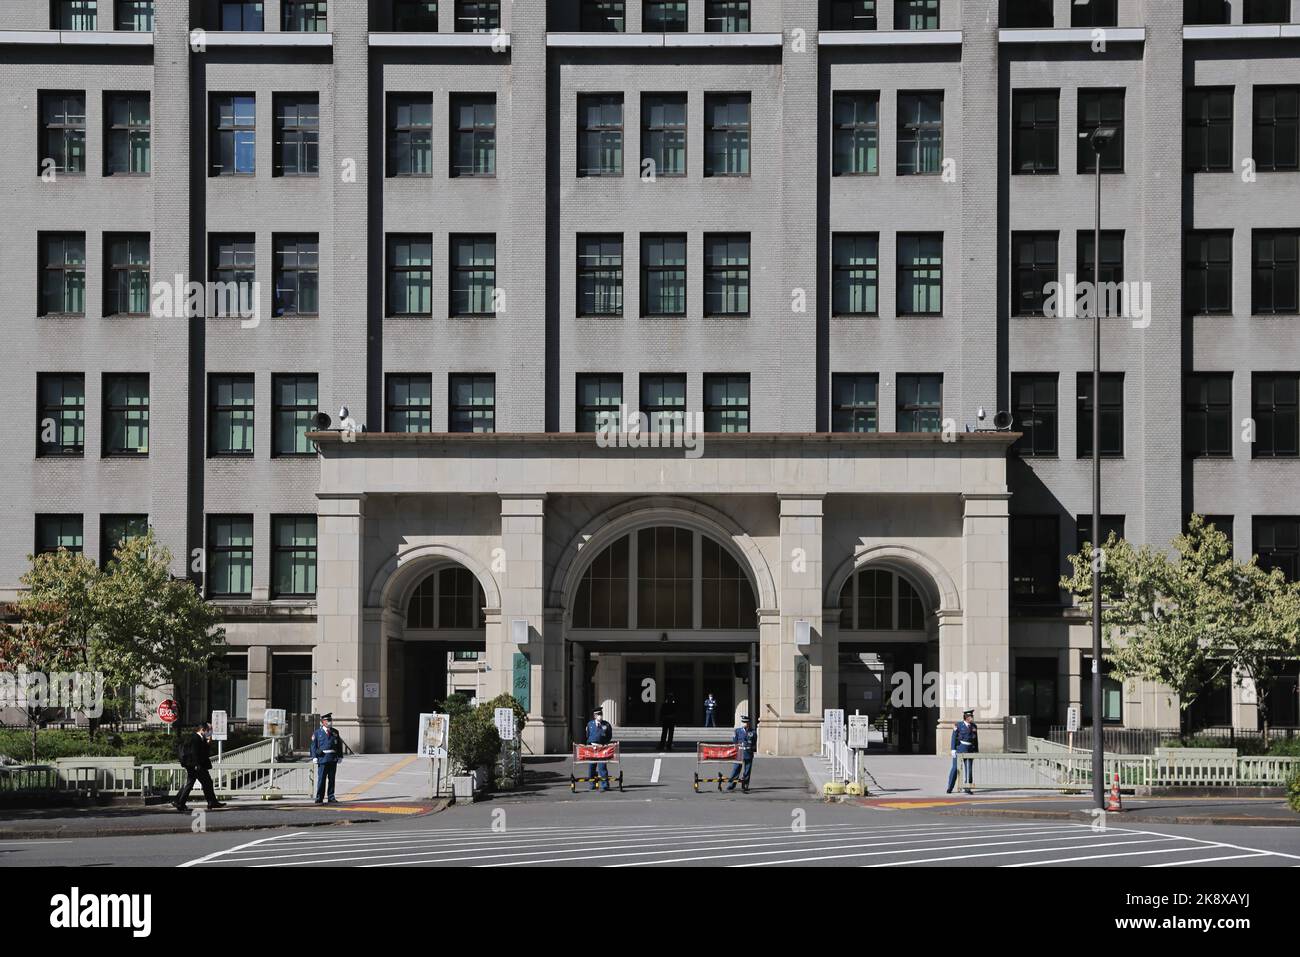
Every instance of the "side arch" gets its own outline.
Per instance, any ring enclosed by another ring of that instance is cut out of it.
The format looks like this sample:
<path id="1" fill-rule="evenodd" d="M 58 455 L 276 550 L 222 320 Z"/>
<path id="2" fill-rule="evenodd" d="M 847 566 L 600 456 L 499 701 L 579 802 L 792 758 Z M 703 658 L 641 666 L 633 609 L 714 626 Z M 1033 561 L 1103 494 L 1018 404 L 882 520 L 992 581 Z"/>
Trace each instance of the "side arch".
<path id="1" fill-rule="evenodd" d="M 430 573 L 442 565 L 453 563 L 467 568 L 479 582 L 484 592 L 485 607 L 495 609 L 501 608 L 500 590 L 489 568 L 468 553 L 453 546 L 437 544 L 424 544 L 403 549 L 390 557 L 371 579 L 366 596 L 366 607 L 386 609 L 404 615 L 407 601 L 417 585 Z"/>
<path id="2" fill-rule="evenodd" d="M 860 551 L 841 563 L 827 580 L 824 598 L 824 608 L 838 607 L 842 589 L 852 574 L 868 566 L 882 567 L 904 575 L 914 584 L 931 611 L 939 613 L 959 613 L 961 609 L 960 593 L 955 583 L 942 564 L 926 553 L 909 546 L 898 544 L 881 544 Z"/>

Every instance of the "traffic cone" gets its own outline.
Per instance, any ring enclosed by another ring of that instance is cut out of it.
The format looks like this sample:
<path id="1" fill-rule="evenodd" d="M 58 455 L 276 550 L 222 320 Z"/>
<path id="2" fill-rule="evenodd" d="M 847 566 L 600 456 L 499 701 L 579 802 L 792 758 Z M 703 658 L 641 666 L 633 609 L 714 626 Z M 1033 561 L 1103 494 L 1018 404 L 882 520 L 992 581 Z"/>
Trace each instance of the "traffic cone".
<path id="1" fill-rule="evenodd" d="M 1112 786 L 1107 803 L 1106 808 L 1107 812 L 1118 812 L 1122 811 L 1122 806 L 1120 790 L 1120 777 L 1118 771 L 1114 775 Z"/>

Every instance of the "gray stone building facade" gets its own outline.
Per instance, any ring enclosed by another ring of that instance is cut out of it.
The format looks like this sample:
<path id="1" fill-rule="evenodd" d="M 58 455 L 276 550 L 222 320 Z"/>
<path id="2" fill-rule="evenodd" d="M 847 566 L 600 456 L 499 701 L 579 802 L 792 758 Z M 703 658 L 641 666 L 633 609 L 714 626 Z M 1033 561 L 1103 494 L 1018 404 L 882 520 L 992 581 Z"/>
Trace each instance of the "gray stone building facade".
<path id="1" fill-rule="evenodd" d="M 670 690 L 686 725 L 702 722 L 705 693 L 718 699 L 720 723 L 755 708 L 767 752 L 814 750 L 823 707 L 886 717 L 899 750 L 943 750 L 942 729 L 966 706 L 978 707 L 989 748 L 1001 745 L 1001 716 L 1026 713 L 1040 732 L 1088 701 L 1090 633 L 1055 582 L 1081 544 L 1076 520 L 1091 508 L 1087 436 L 1095 404 L 1102 416 L 1106 523 L 1137 543 L 1168 544 L 1194 511 L 1230 530 L 1237 553 L 1295 570 L 1300 554 L 1297 460 L 1300 0 L 1181 3 L 1174 0 L 787 0 L 652 2 L 400 0 L 8 0 L 0 17 L 0 306 L 10 333 L 0 364 L 8 411 L 0 470 L 0 599 L 15 595 L 30 552 L 63 546 L 100 558 L 147 523 L 227 615 L 227 679 L 176 692 L 195 715 L 218 705 L 255 721 L 267 707 L 334 712 L 346 737 L 365 750 L 411 748 L 415 718 L 453 687 L 527 699 L 531 748 L 561 751 L 594 705 L 621 725 L 652 723 Z M 1102 395 L 1090 396 L 1091 324 L 1043 309 L 1047 284 L 1090 279 L 1095 175 L 1079 136 L 1100 124 L 1123 131 L 1103 162 L 1103 280 L 1126 283 L 1125 315 L 1104 322 Z M 698 447 L 608 448 L 592 434 L 603 412 L 698 426 Z M 1105 720 L 1138 727 L 1176 727 L 1179 703 L 1163 688 L 1107 681 Z M 1234 686 L 1202 706 L 1201 722 L 1254 728 L 1251 689 Z M 256 290 L 243 310 L 185 304 L 190 281 Z M 313 413 L 344 406 L 364 431 L 314 433 Z M 1015 434 L 992 432 L 996 412 L 1013 412 Z M 1294 677 L 1281 712 L 1297 724 Z"/>

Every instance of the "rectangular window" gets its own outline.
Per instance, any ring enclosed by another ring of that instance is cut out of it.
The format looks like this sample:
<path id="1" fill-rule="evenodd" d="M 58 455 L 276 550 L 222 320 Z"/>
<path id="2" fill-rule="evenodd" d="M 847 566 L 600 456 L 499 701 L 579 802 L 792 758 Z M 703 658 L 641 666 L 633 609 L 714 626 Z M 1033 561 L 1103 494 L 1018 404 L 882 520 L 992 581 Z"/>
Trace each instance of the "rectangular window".
<path id="1" fill-rule="evenodd" d="M 314 429 L 314 417 L 318 409 L 318 377 L 314 374 L 275 374 L 272 379 L 273 418 L 272 423 L 272 454 L 276 457 L 315 454 L 313 444 L 306 435 Z"/>
<path id="2" fill-rule="evenodd" d="M 154 0 L 117 0 L 116 9 L 116 29 L 120 31 L 145 32 L 152 32 L 154 28 Z"/>
<path id="3" fill-rule="evenodd" d="M 873 233 L 835 233 L 832 238 L 832 316 L 878 316 L 879 248 L 878 235 Z"/>
<path id="4" fill-rule="evenodd" d="M 115 556 L 118 549 L 129 541 L 145 537 L 148 533 L 148 516 L 143 514 L 104 514 L 100 520 L 100 565 L 105 568 Z"/>
<path id="5" fill-rule="evenodd" d="M 877 0 L 830 0 L 830 30 L 846 30 L 873 31 L 877 29 Z"/>
<path id="6" fill-rule="evenodd" d="M 83 525 L 83 516 L 79 514 L 60 514 L 56 515 L 36 515 L 36 530 L 35 555 L 50 554 L 62 550 L 75 554 L 81 554 L 84 546 Z"/>
<path id="7" fill-rule="evenodd" d="M 578 96 L 578 177 L 623 176 L 623 94 L 594 94 Z"/>
<path id="8" fill-rule="evenodd" d="M 580 0 L 580 29 L 585 32 L 625 32 L 625 0 Z"/>
<path id="9" fill-rule="evenodd" d="M 491 374 L 452 374 L 449 378 L 449 433 L 495 433 L 495 377 Z"/>
<path id="10" fill-rule="evenodd" d="M 220 30 L 225 31 L 250 32 L 259 32 L 264 30 L 264 12 L 262 0 L 220 0 Z"/>
<path id="11" fill-rule="evenodd" d="M 1116 129 L 1115 135 L 1101 152 L 1101 169 L 1103 173 L 1122 173 L 1124 169 L 1124 153 L 1125 91 L 1121 89 L 1080 90 L 1078 94 L 1078 124 L 1077 173 L 1084 174 L 1095 172 L 1096 154 L 1088 138 L 1094 130 L 1103 127 Z"/>
<path id="12" fill-rule="evenodd" d="M 212 130 L 210 165 L 210 175 L 254 175 L 256 166 L 256 107 L 255 96 L 251 94 L 221 94 L 212 96 L 210 111 Z"/>
<path id="13" fill-rule="evenodd" d="M 694 535 L 689 529 L 668 526 L 641 529 L 637 534 L 637 627 L 653 629 L 686 629 L 693 627 Z"/>
<path id="14" fill-rule="evenodd" d="M 1231 21 L 1230 10 L 1226 0 L 1184 0 L 1184 23 L 1188 25 L 1228 25 Z"/>
<path id="15" fill-rule="evenodd" d="M 879 431 L 878 406 L 879 378 L 877 374 L 857 373 L 834 373 L 832 377 L 832 432 L 843 433 L 874 433 Z"/>
<path id="16" fill-rule="evenodd" d="M 391 177 L 432 176 L 432 94 L 404 94 L 388 96 L 388 112 L 387 175 Z"/>
<path id="17" fill-rule="evenodd" d="M 1254 88 L 1253 155 L 1257 170 L 1267 172 L 1300 170 L 1300 86 L 1274 86 Z"/>
<path id="18" fill-rule="evenodd" d="M 1004 26 L 1010 28 L 1050 28 L 1054 26 L 1053 0 L 1009 0 L 1005 5 L 1005 19 Z"/>
<path id="19" fill-rule="evenodd" d="M 501 7 L 500 0 L 456 0 L 455 28 L 457 32 L 483 33 L 501 30 Z"/>
<path id="20" fill-rule="evenodd" d="M 1277 567 L 1282 570 L 1288 581 L 1293 582 L 1300 580 L 1300 518 L 1294 517 L 1256 516 L 1252 522 L 1252 537 L 1253 552 L 1259 556 L 1259 565 L 1268 572 Z"/>
<path id="21" fill-rule="evenodd" d="M 943 158 L 943 113 L 944 93 L 940 91 L 923 93 L 900 93 L 898 98 L 897 163 L 897 175 L 924 175 L 941 173 Z"/>
<path id="22" fill-rule="evenodd" d="M 237 235 L 213 235 L 210 239 L 209 279 L 214 285 L 211 297 L 211 316 L 220 318 L 248 316 L 257 308 L 256 293 L 256 244 L 254 235 L 241 234 Z"/>
<path id="23" fill-rule="evenodd" d="M 603 234 L 599 235 L 579 235 L 577 241 L 577 315 L 587 317 L 620 317 L 623 313 L 623 238 L 621 234 Z"/>
<path id="24" fill-rule="evenodd" d="M 641 274 L 642 315 L 652 317 L 684 316 L 686 312 L 687 266 L 687 240 L 685 235 L 646 234 L 642 237 Z"/>
<path id="25" fill-rule="evenodd" d="M 1124 373 L 1102 373 L 1100 381 L 1101 387 L 1100 420 L 1100 452 L 1103 457 L 1122 457 L 1124 453 Z M 1091 372 L 1079 372 L 1077 376 L 1077 458 L 1089 458 L 1092 452 L 1093 409 Z"/>
<path id="26" fill-rule="evenodd" d="M 622 401 L 622 374 L 606 374 L 592 373 L 578 375 L 576 382 L 576 420 L 575 431 L 579 433 L 596 433 L 603 425 L 609 429 L 620 428 L 619 414 Z"/>
<path id="27" fill-rule="evenodd" d="M 385 431 L 393 433 L 427 433 L 432 431 L 431 407 L 432 379 L 429 374 L 391 374 L 387 376 Z"/>
<path id="28" fill-rule="evenodd" d="M 105 110 L 106 130 L 105 175 L 148 175 L 151 171 L 151 98 L 148 92 L 107 94 Z"/>
<path id="29" fill-rule="evenodd" d="M 42 126 L 38 174 L 44 174 L 51 171 L 57 174 L 84 174 L 86 170 L 86 117 L 85 94 L 79 91 L 42 92 L 39 96 Z"/>
<path id="30" fill-rule="evenodd" d="M 1233 170 L 1234 89 L 1230 87 L 1220 88 L 1195 88 L 1187 91 L 1185 102 L 1185 125 L 1184 140 L 1186 169 L 1190 172 L 1216 172 Z"/>
<path id="31" fill-rule="evenodd" d="M 1259 24 L 1290 23 L 1290 5 L 1289 0 L 1244 0 L 1243 22 L 1247 24 Z"/>
<path id="32" fill-rule="evenodd" d="M 493 177 L 496 173 L 496 94 L 481 94 L 471 95 L 453 94 L 450 101 L 451 135 L 451 163 L 450 176 L 455 177 Z"/>
<path id="33" fill-rule="evenodd" d="M 1041 317 L 1047 315 L 1047 301 L 1049 294 L 1049 285 L 1058 282 L 1058 254 L 1059 238 L 1056 232 L 1041 231 L 1037 232 L 1013 232 L 1012 237 L 1012 292 L 1011 315 L 1025 317 Z"/>
<path id="34" fill-rule="evenodd" d="M 685 176 L 687 171 L 687 137 L 688 133 L 687 94 L 644 94 L 642 101 L 642 165 L 648 161 L 655 176 Z"/>
<path id="35" fill-rule="evenodd" d="M 1013 107 L 1012 172 L 1021 175 L 1056 175 L 1059 170 L 1059 90 L 1018 90 L 1013 93 Z"/>
<path id="36" fill-rule="evenodd" d="M 250 374 L 224 374 L 209 376 L 209 435 L 208 448 L 209 456 L 240 456 L 251 457 L 254 453 L 254 429 L 255 409 L 254 376 Z"/>
<path id="37" fill-rule="evenodd" d="M 319 99 L 317 95 L 289 94 L 276 94 L 273 99 L 275 156 L 273 176 L 319 176 L 319 146 L 320 142 Z"/>
<path id="38" fill-rule="evenodd" d="M 704 264 L 704 310 L 706 316 L 748 316 L 750 307 L 750 238 L 748 234 L 707 234 L 704 238 L 705 251 Z"/>
<path id="39" fill-rule="evenodd" d="M 438 32 L 438 0 L 394 0 L 393 13 L 393 29 L 397 32 Z"/>
<path id="40" fill-rule="evenodd" d="M 687 389 L 686 375 L 682 374 L 642 374 L 640 384 L 640 412 L 646 416 L 650 431 L 665 432 L 683 428 L 686 409 Z"/>
<path id="41" fill-rule="evenodd" d="M 97 31 L 97 0 L 54 0 L 53 8 L 52 29 L 72 31 Z"/>
<path id="42" fill-rule="evenodd" d="M 746 374 L 705 374 L 704 379 L 705 401 L 704 406 L 704 428 L 706 433 L 746 433 L 750 431 L 750 376 Z"/>
<path id="43" fill-rule="evenodd" d="M 896 431 L 900 433 L 939 433 L 942 428 L 942 396 L 943 376 L 939 374 L 899 374 L 897 380 Z"/>
<path id="44" fill-rule="evenodd" d="M 104 233 L 104 316 L 149 316 L 149 233 Z"/>
<path id="45" fill-rule="evenodd" d="M 643 7 L 643 33 L 683 33 L 688 31 L 688 4 L 683 0 L 645 0 Z"/>
<path id="46" fill-rule="evenodd" d="M 1232 456 L 1233 429 L 1232 416 L 1232 373 L 1194 373 L 1186 376 L 1184 382 L 1184 446 L 1186 454 L 1192 457 Z"/>
<path id="47" fill-rule="evenodd" d="M 387 264 L 387 315 L 391 317 L 432 317 L 432 237 L 427 235 L 394 235 L 388 237 Z"/>
<path id="48" fill-rule="evenodd" d="M 895 0 L 895 30 L 937 30 L 939 25 L 940 0 Z"/>
<path id="49" fill-rule="evenodd" d="M 85 311 L 86 258 L 84 233 L 41 233 L 38 240 L 41 266 L 40 289 L 40 316 L 83 316 Z"/>
<path id="50" fill-rule="evenodd" d="M 1058 603 L 1060 599 L 1059 579 L 1060 575 L 1060 522 L 1056 515 L 1035 515 L 1031 516 L 1012 516 L 1010 520 L 1010 572 L 1012 601 L 1019 603 Z"/>
<path id="51" fill-rule="evenodd" d="M 748 92 L 747 93 L 705 94 L 705 169 L 705 177 L 746 176 L 750 174 L 751 127 L 751 96 Z"/>
<path id="52" fill-rule="evenodd" d="M 1093 542 L 1092 513 L 1076 515 L 1076 554 L 1091 555 Z M 1104 547 L 1108 543 L 1112 532 L 1119 539 L 1123 539 L 1125 530 L 1125 517 L 1121 515 L 1104 515 L 1100 515 L 1100 535 L 1099 544 Z"/>
<path id="53" fill-rule="evenodd" d="M 317 519 L 315 515 L 272 516 L 272 537 L 273 541 L 271 595 L 273 599 L 314 597 L 316 593 L 317 553 Z"/>
<path id="54" fill-rule="evenodd" d="M 1297 401 L 1300 390 L 1300 375 L 1293 373 L 1254 373 L 1252 377 L 1252 414 L 1256 427 L 1255 441 L 1252 448 L 1252 458 L 1296 457 L 1300 452 L 1300 418 L 1298 414 Z"/>
<path id="55" fill-rule="evenodd" d="M 832 172 L 834 176 L 859 175 L 876 175 L 879 171 L 879 92 L 841 92 L 833 94 L 833 124 Z"/>
<path id="56" fill-rule="evenodd" d="M 1297 256 L 1300 243 L 1300 230 L 1253 230 L 1252 238 L 1252 314 L 1257 315 L 1294 314 L 1300 311 L 1300 273 Z"/>
<path id="57" fill-rule="evenodd" d="M 37 379 L 38 396 L 36 425 L 37 435 L 37 455 L 42 456 L 84 456 L 85 436 L 85 376 L 80 373 L 39 373 Z"/>
<path id="58" fill-rule="evenodd" d="M 1100 289 L 1094 302 L 1101 310 L 1103 316 L 1118 316 L 1127 314 L 1126 291 L 1122 285 L 1124 281 L 1124 231 L 1102 231 L 1101 236 Z M 1094 282 L 1094 246 L 1095 236 L 1092 230 L 1081 230 L 1076 233 L 1077 269 L 1080 284 Z M 1078 311 L 1080 315 L 1088 314 L 1084 295 L 1081 289 L 1078 294 Z"/>
<path id="59" fill-rule="evenodd" d="M 496 245 L 495 234 L 477 235 L 452 235 L 451 240 L 451 297 L 450 316 L 455 317 L 490 316 L 495 314 L 496 266 Z"/>
<path id="60" fill-rule="evenodd" d="M 1232 314 L 1232 231 L 1196 231 L 1188 234 L 1185 244 L 1184 305 L 1188 315 Z"/>
<path id="61" fill-rule="evenodd" d="M 897 315 L 942 316 L 943 269 L 943 234 L 899 234 L 897 241 L 898 268 L 897 285 L 898 292 Z"/>
<path id="62" fill-rule="evenodd" d="M 316 234 L 306 235 L 278 235 L 274 237 L 274 316 L 315 316 L 319 314 L 319 239 Z"/>
<path id="63" fill-rule="evenodd" d="M 245 515 L 235 516 L 222 515 L 208 517 L 206 564 L 206 595 L 211 598 L 250 598 L 252 593 L 253 553 L 253 518 Z"/>
<path id="64" fill-rule="evenodd" d="M 1112 27 L 1118 25 L 1117 0 L 1086 0 L 1082 3 L 1076 2 L 1071 3 L 1071 27 Z"/>
<path id="65" fill-rule="evenodd" d="M 105 374 L 103 381 L 103 455 L 108 456 L 144 456 L 149 454 L 149 433 L 150 401 L 149 378 L 148 374 Z"/>
<path id="66" fill-rule="evenodd" d="M 286 32 L 312 32 L 321 33 L 328 32 L 327 14 L 328 0 L 282 0 L 282 30 Z"/>
<path id="67" fill-rule="evenodd" d="M 707 0 L 705 26 L 707 32 L 738 33 L 750 33 L 750 0 Z"/>
<path id="68" fill-rule="evenodd" d="M 1013 448 L 1021 457 L 1056 457 L 1058 453 L 1059 420 L 1058 375 L 1054 373 L 1014 373 L 1011 378 L 1013 430 L 1023 433 Z"/>

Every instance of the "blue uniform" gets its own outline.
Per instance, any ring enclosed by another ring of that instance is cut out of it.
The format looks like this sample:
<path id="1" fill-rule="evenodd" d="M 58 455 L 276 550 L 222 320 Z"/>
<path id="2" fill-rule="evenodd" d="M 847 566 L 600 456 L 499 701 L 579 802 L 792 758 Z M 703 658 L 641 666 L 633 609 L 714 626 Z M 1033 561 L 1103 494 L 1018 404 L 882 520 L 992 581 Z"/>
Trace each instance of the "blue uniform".
<path id="1" fill-rule="evenodd" d="M 586 726 L 586 744 L 609 744 L 612 740 L 612 728 L 609 723 L 599 719 L 592 719 Z M 599 778 L 603 783 L 604 790 L 609 790 L 609 775 L 607 762 L 591 763 L 589 777 L 593 779 Z M 594 779 L 590 787 L 594 790 L 598 787 L 597 783 Z"/>
<path id="2" fill-rule="evenodd" d="M 341 759 L 343 746 L 339 732 L 333 728 L 327 731 L 323 728 L 317 728 L 313 735 L 310 745 L 309 755 L 317 762 L 317 780 L 316 801 L 320 802 L 325 799 L 328 790 L 328 801 L 335 801 L 335 781 L 338 763 Z"/>
<path id="3" fill-rule="evenodd" d="M 705 727 L 716 727 L 714 716 L 716 705 L 716 701 L 711 694 L 706 697 L 704 704 L 705 714 Z"/>
<path id="4" fill-rule="evenodd" d="M 958 755 L 978 752 L 978 736 L 977 727 L 972 721 L 969 725 L 963 720 L 955 726 L 951 738 L 950 750 L 954 753 L 948 783 L 947 790 L 950 794 L 956 785 L 958 774 Z M 965 759 L 961 762 L 964 766 L 966 789 L 969 793 L 973 779 L 973 761 Z"/>
<path id="5" fill-rule="evenodd" d="M 741 762 L 734 764 L 729 781 L 728 790 L 734 790 L 739 776 L 744 789 L 748 790 L 752 770 L 752 766 L 756 745 L 756 730 L 743 726 L 735 729 L 732 742 L 738 746 L 738 756 Z"/>

